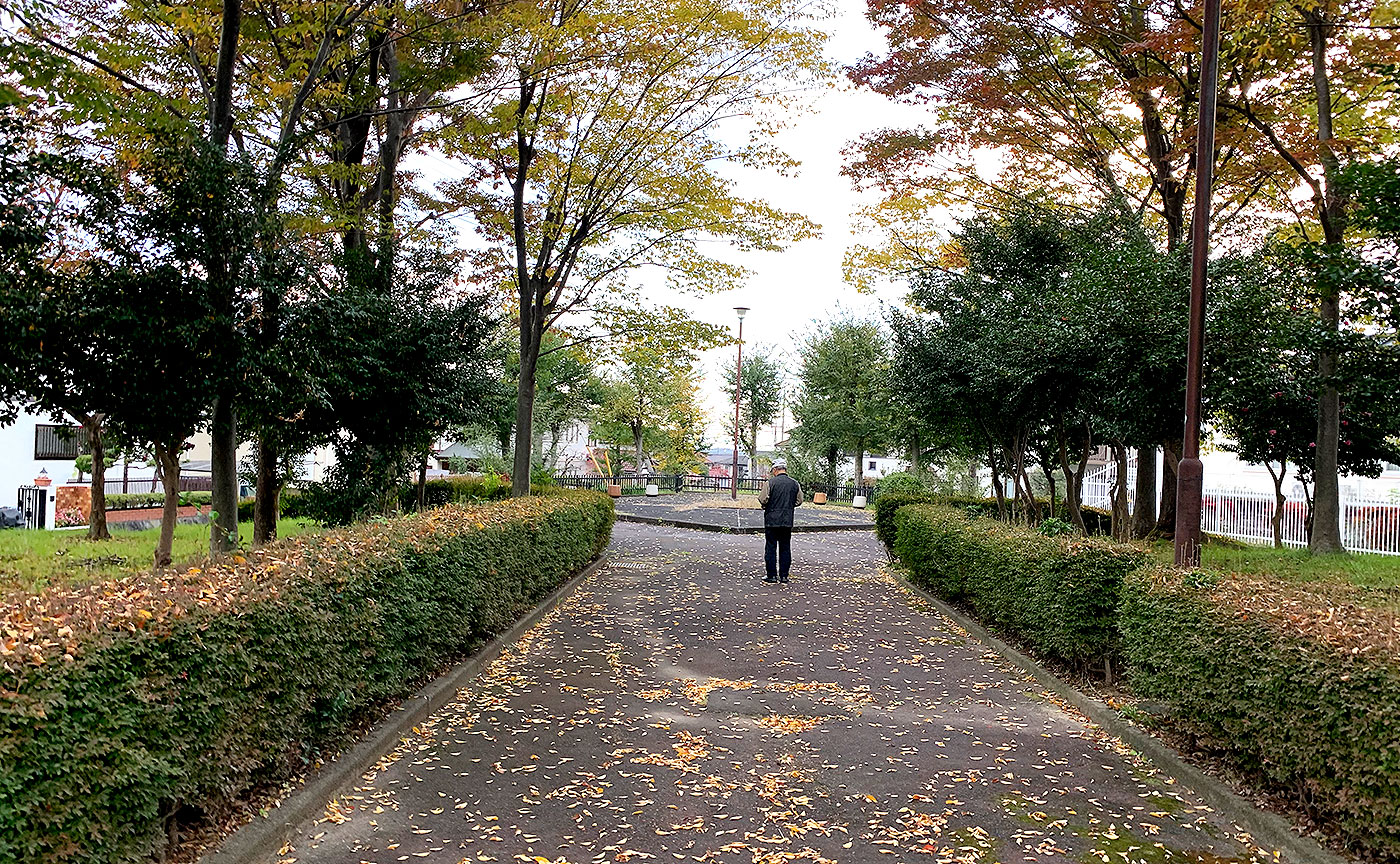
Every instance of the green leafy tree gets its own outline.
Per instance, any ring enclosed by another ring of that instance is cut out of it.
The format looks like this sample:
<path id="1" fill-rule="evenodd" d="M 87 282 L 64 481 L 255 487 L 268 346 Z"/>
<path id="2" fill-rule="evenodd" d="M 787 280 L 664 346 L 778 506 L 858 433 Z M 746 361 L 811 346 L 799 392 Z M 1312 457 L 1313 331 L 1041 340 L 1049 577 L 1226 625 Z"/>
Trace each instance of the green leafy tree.
<path id="1" fill-rule="evenodd" d="M 771 249 L 812 234 L 813 226 L 801 217 L 740 196 L 717 167 L 727 161 L 767 170 L 787 163 L 761 134 L 740 145 L 718 139 L 717 127 L 727 117 L 757 117 L 791 99 L 793 84 L 825 73 L 821 37 L 801 4 L 760 5 L 693 0 L 645 5 L 591 1 L 512 5 L 499 16 L 504 32 L 493 61 L 493 72 L 478 85 L 478 113 L 462 122 L 451 152 L 469 165 L 469 174 L 448 196 L 471 213 L 487 246 L 481 258 L 483 277 L 508 288 L 517 317 L 521 361 L 515 424 L 513 494 L 528 495 L 538 360 L 546 333 L 568 316 L 602 324 L 620 311 L 640 307 L 638 290 L 627 277 L 638 268 L 653 267 L 669 275 L 674 288 L 696 292 L 720 290 L 742 280 L 742 270 L 706 253 L 702 241 L 723 239 L 748 249 Z"/>
<path id="2" fill-rule="evenodd" d="M 773 355 L 771 348 L 756 346 L 754 350 L 743 358 L 739 437 L 741 449 L 750 454 L 756 454 L 759 428 L 775 421 L 783 406 L 783 365 Z M 726 366 L 724 372 L 724 390 L 732 406 L 735 398 L 735 369 Z M 734 420 L 727 415 L 724 426 L 727 437 L 732 440 L 734 436 Z"/>
<path id="3" fill-rule="evenodd" d="M 443 236 L 431 236 L 397 250 L 393 281 L 386 285 L 369 276 L 329 287 L 293 311 L 293 324 L 317 336 L 316 377 L 323 389 L 324 429 L 334 434 L 337 463 L 330 478 L 318 491 L 325 515 L 334 522 L 386 513 L 398 505 L 398 489 L 436 439 L 451 429 L 489 422 L 503 373 L 486 347 L 497 325 L 488 296 L 458 283 L 459 260 L 443 252 Z M 335 351 L 332 346 L 355 345 L 355 351 Z"/>
<path id="4" fill-rule="evenodd" d="M 1066 479 L 1071 515 L 1078 520 L 1081 483 L 1089 455 L 1099 442 L 1112 443 L 1122 463 L 1129 447 L 1161 440 L 1181 398 L 1174 379 L 1164 371 L 1178 361 L 1180 283 L 1172 259 L 1155 251 L 1132 219 L 1123 219 L 1115 207 L 1087 216 L 1032 204 L 962 222 L 940 268 L 928 268 L 913 281 L 910 299 L 916 313 L 893 313 L 894 357 L 892 384 L 904 411 L 916 414 L 940 445 L 984 455 L 1004 514 L 1003 485 L 1013 486 L 1015 503 L 1032 521 L 1040 516 L 1030 469 L 1038 466 L 1050 482 L 1057 466 Z M 1127 534 L 1125 470 L 1120 472 L 1116 528 Z"/>
<path id="5" fill-rule="evenodd" d="M 1213 298 L 1208 325 L 1212 335 L 1204 397 L 1214 427 L 1230 439 L 1225 444 L 1247 462 L 1265 465 L 1274 483 L 1275 507 L 1271 522 L 1275 546 L 1282 547 L 1282 522 L 1287 500 L 1284 486 L 1290 471 L 1303 488 L 1311 511 L 1316 445 L 1316 355 L 1325 336 L 1310 308 L 1308 271 L 1297 259 L 1306 251 L 1277 241 L 1256 252 L 1219 261 L 1212 272 Z M 1400 357 L 1393 336 L 1373 327 L 1352 327 L 1345 331 L 1338 378 L 1342 399 L 1339 469 L 1343 474 L 1378 476 L 1385 461 L 1400 461 L 1400 398 Z M 1308 530 L 1317 530 L 1310 515 Z"/>
<path id="6" fill-rule="evenodd" d="M 800 436 L 812 451 L 827 453 L 829 464 L 838 450 L 851 454 L 855 460 L 855 485 L 862 486 L 865 454 L 872 449 L 884 448 L 889 439 L 891 405 L 887 377 L 890 362 L 887 337 L 878 322 L 841 317 L 817 326 L 801 348 L 801 387 L 794 406 L 794 415 L 802 430 Z"/>
<path id="7" fill-rule="evenodd" d="M 596 415 L 599 436 L 616 441 L 629 440 L 632 446 L 634 468 L 639 473 L 651 473 L 651 463 L 646 454 L 648 437 L 665 439 L 664 429 L 678 424 L 678 416 L 693 416 L 695 393 L 693 354 L 687 350 L 650 341 L 641 341 L 622 348 L 615 368 L 603 376 L 603 396 Z M 680 424 L 681 428 L 690 429 L 688 424 Z"/>

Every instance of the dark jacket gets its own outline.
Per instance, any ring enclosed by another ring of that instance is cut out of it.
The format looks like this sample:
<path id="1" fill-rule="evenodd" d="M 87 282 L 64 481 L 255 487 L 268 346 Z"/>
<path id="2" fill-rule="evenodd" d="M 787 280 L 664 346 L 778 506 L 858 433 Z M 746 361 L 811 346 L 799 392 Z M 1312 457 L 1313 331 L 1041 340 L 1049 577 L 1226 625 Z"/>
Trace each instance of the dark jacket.
<path id="1" fill-rule="evenodd" d="M 764 510 L 764 523 L 766 528 L 792 528 L 794 521 L 794 508 L 801 505 L 802 497 L 800 485 L 787 474 L 779 474 L 770 478 L 760 493 L 759 501 Z"/>

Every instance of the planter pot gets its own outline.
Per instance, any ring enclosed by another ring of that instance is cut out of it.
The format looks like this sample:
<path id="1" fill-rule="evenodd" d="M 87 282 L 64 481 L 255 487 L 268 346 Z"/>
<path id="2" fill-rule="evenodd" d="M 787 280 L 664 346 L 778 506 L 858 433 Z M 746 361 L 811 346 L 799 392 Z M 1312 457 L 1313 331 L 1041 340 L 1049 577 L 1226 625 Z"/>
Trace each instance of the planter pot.
<path id="1" fill-rule="evenodd" d="M 659 486 L 656 484 L 648 484 L 645 488 L 645 495 L 648 497 L 655 497 L 659 496 Z"/>
<path id="2" fill-rule="evenodd" d="M 815 492 L 813 496 L 813 503 L 819 505 L 827 504 L 828 497 L 826 492 Z"/>
<path id="3" fill-rule="evenodd" d="M 610 497 L 615 498 L 620 498 L 622 494 L 622 486 L 615 484 L 611 484 L 607 486 L 607 492 Z"/>
<path id="4" fill-rule="evenodd" d="M 858 495 L 853 497 L 852 506 L 857 509 L 864 509 L 867 504 L 867 497 L 862 495 Z"/>

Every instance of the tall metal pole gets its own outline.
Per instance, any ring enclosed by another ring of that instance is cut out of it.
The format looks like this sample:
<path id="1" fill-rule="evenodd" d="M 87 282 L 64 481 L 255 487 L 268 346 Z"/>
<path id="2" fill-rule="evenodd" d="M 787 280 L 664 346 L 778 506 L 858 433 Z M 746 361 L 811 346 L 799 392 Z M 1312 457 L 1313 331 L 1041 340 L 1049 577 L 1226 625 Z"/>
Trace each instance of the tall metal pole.
<path id="1" fill-rule="evenodd" d="M 734 307 L 739 319 L 738 340 L 738 356 L 736 364 L 735 420 L 734 425 L 734 443 L 731 482 L 731 495 L 733 500 L 737 501 L 738 482 L 740 413 L 741 392 L 742 384 L 742 352 L 743 338 L 742 334 L 743 320 L 748 307 Z"/>
<path id="2" fill-rule="evenodd" d="M 1175 532 L 1175 564 L 1180 567 L 1196 567 L 1200 560 L 1201 520 L 1203 485 L 1203 467 L 1199 455 L 1201 416 L 1201 385 L 1205 323 L 1206 283 L 1216 117 L 1220 28 L 1220 0 L 1205 0 L 1202 37 L 1201 90 L 1199 97 L 1195 203 L 1192 224 L 1192 260 L 1183 451 L 1178 469 L 1177 510 Z"/>

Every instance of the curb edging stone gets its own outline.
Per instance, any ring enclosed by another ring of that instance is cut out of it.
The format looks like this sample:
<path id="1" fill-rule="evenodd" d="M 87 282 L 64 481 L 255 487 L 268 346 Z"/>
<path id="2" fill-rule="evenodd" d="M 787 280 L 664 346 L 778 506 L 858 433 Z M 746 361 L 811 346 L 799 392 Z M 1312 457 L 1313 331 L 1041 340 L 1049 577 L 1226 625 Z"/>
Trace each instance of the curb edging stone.
<path id="1" fill-rule="evenodd" d="M 911 581 L 901 569 L 890 567 L 900 584 L 931 604 L 938 612 L 964 629 L 974 638 L 1031 676 L 1041 685 L 1053 692 L 1110 734 L 1122 739 L 1127 745 L 1187 786 L 1210 806 L 1248 832 L 1256 844 L 1284 854 L 1284 860 L 1301 864 L 1349 864 L 1348 859 L 1326 849 L 1311 838 L 1298 835 L 1284 817 L 1260 809 L 1238 795 L 1225 784 L 1191 764 L 1157 738 L 1124 720 L 1117 712 L 1068 684 L 1042 665 L 1008 644 L 973 619 Z"/>
<path id="2" fill-rule="evenodd" d="M 311 779 L 265 816 L 236 829 L 219 846 L 201 855 L 198 864 L 251 864 L 271 861 L 302 826 L 314 818 L 337 792 L 352 783 L 411 732 L 412 728 L 448 703 L 482 671 L 568 597 L 589 577 L 609 563 L 606 551 L 566 581 L 537 606 L 463 662 L 428 683 L 377 724 L 366 736 L 332 761 L 322 766 Z"/>

